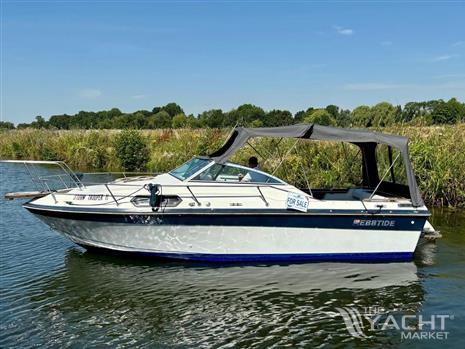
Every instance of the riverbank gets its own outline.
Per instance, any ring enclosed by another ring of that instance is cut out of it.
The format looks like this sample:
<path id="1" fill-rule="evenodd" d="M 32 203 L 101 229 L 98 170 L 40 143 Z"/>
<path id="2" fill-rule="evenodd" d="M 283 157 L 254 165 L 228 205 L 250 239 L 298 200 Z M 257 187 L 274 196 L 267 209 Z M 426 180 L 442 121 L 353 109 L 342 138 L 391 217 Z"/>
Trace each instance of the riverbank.
<path id="1" fill-rule="evenodd" d="M 465 207 L 465 123 L 447 126 L 412 127 L 395 126 L 377 130 L 385 133 L 400 134 L 410 138 L 410 152 L 422 195 L 428 205 Z M 0 159 L 63 160 L 76 170 L 92 172 L 97 171 L 124 171 L 121 155 L 115 149 L 115 143 L 121 131 L 113 130 L 74 130 L 64 131 L 24 129 L 18 130 L 2 131 L 0 139 Z M 164 130 L 143 130 L 140 134 L 148 155 L 142 166 L 149 172 L 163 172 L 171 169 L 195 155 L 206 155 L 215 150 L 223 143 L 230 131 L 225 129 L 168 129 Z M 358 156 L 352 149 L 322 142 L 310 143 L 298 151 L 289 153 L 286 157 L 285 165 L 277 174 L 286 181 L 302 185 L 304 180 L 299 174 L 302 163 L 310 169 L 316 166 L 323 170 L 309 171 L 308 176 L 312 187 L 331 187 L 337 185 L 350 183 L 356 171 L 347 165 L 348 160 L 353 160 Z M 255 140 L 254 147 L 263 155 L 268 154 L 271 149 L 277 149 L 277 143 L 269 140 Z M 233 161 L 245 163 L 247 158 L 255 152 L 249 148 L 237 154 Z M 281 156 L 292 142 L 280 142 Z M 267 161 L 263 169 L 273 168 L 279 160 Z"/>

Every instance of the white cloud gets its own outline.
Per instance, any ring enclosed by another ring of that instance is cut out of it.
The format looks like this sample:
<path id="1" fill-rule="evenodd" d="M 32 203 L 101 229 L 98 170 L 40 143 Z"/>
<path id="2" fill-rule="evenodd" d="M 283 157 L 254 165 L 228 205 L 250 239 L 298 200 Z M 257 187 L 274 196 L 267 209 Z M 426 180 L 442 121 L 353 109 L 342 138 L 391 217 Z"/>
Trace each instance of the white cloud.
<path id="1" fill-rule="evenodd" d="M 465 41 L 458 41 L 456 42 L 455 42 L 450 46 L 455 47 L 456 47 L 465 45 Z"/>
<path id="2" fill-rule="evenodd" d="M 79 91 L 79 94 L 78 92 L 79 97 L 86 99 L 95 99 L 101 96 L 102 95 L 102 91 L 98 89 L 91 88 L 87 88 Z"/>
<path id="3" fill-rule="evenodd" d="M 459 55 L 451 54 L 453 55 L 447 54 L 445 55 L 443 55 L 435 57 L 431 60 L 434 62 L 446 61 L 456 57 Z"/>
<path id="4" fill-rule="evenodd" d="M 349 36 L 354 34 L 354 30 L 349 28 L 345 28 L 338 26 L 334 26 L 334 28 L 338 34 L 342 35 Z"/>

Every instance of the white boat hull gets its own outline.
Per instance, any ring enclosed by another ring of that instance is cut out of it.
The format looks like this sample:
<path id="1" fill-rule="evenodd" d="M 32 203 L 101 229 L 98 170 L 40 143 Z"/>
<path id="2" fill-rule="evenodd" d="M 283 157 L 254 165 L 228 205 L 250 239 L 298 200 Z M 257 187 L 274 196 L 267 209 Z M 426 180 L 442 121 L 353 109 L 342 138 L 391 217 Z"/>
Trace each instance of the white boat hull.
<path id="1" fill-rule="evenodd" d="M 323 228 L 288 227 L 244 226 L 172 225 L 130 224 L 67 219 L 38 215 L 41 219 L 51 227 L 78 244 L 86 247 L 172 258 L 217 261 L 290 260 L 404 260 L 411 259 L 422 231 L 410 230 L 345 229 Z"/>

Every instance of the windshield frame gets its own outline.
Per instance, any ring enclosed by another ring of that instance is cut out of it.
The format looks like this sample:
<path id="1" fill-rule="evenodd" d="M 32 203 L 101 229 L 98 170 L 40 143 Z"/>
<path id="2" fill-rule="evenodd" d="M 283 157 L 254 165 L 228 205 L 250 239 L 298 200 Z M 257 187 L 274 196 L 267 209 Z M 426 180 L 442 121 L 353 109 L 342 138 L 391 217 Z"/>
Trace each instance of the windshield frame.
<path id="1" fill-rule="evenodd" d="M 233 184 L 248 185 L 246 184 L 253 185 L 290 185 L 281 179 L 270 174 L 266 172 L 245 166 L 230 162 L 227 162 L 223 164 L 220 164 L 214 161 L 213 161 L 207 166 L 206 166 L 195 174 L 187 179 L 186 181 L 197 183 L 224 183 L 224 182 L 213 180 L 194 180 L 195 177 L 215 164 L 226 166 L 229 166 L 241 169 L 247 171 L 245 172 L 253 171 L 275 180 L 275 183 L 267 182 L 225 182 L 232 185 Z"/>

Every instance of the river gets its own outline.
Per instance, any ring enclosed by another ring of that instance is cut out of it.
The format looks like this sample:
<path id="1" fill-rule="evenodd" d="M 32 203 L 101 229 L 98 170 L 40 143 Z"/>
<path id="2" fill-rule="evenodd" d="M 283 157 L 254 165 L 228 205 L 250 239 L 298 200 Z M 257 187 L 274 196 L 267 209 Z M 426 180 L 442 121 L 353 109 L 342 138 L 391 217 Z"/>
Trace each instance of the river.
<path id="1" fill-rule="evenodd" d="M 1 314 L 0 348 L 30 347 L 73 348 L 87 347 L 260 348 L 277 347 L 418 347 L 435 348 L 439 345 L 446 345 L 450 348 L 465 348 L 465 211 L 433 209 L 432 223 L 444 236 L 436 242 L 424 244 L 417 249 L 414 261 L 406 263 L 359 264 L 353 263 L 322 263 L 238 265 L 217 265 L 157 261 L 145 259 L 130 259 L 87 252 L 54 232 L 21 207 L 20 202 L 0 199 L 1 222 L 0 231 Z M 31 189 L 28 177 L 19 166 L 0 164 L 2 197 L 5 192 Z M 348 326 L 340 309 L 362 315 Z M 437 321 L 435 330 L 428 323 L 420 330 L 421 321 Z M 402 325 L 403 318 L 410 325 L 406 330 Z M 430 337 L 420 338 L 422 332 Z"/>

